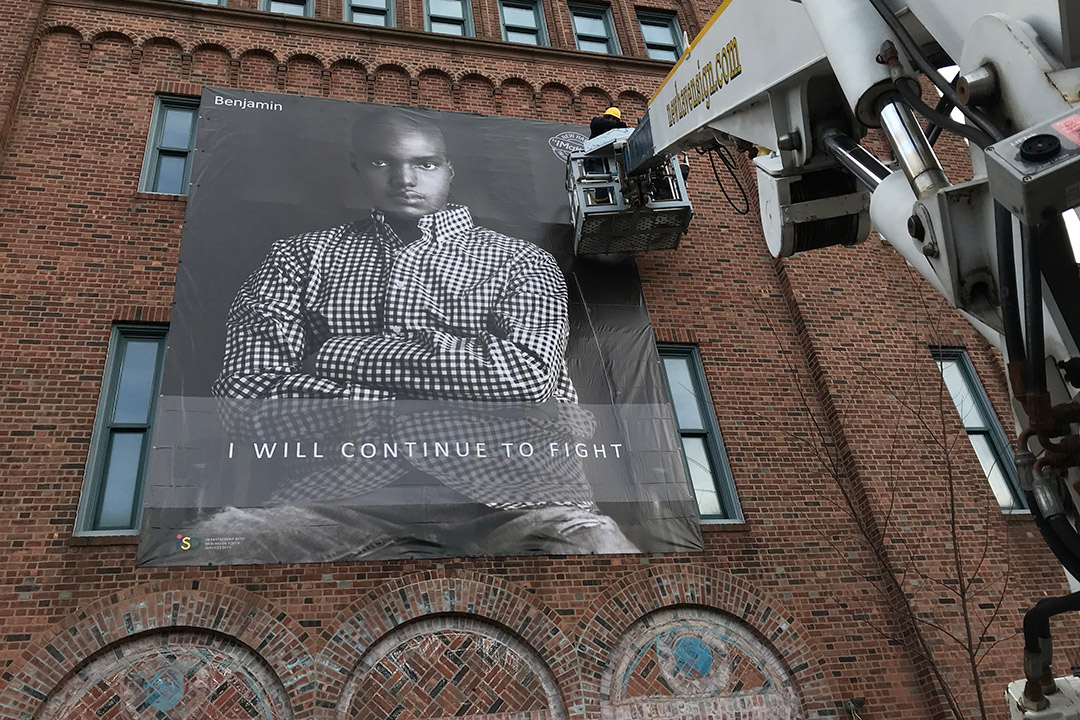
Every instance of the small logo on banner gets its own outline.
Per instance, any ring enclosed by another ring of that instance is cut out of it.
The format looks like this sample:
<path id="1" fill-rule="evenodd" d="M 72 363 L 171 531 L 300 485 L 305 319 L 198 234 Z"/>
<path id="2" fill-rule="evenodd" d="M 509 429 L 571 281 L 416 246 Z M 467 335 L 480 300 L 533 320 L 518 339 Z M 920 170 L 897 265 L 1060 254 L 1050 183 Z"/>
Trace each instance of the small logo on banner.
<path id="1" fill-rule="evenodd" d="M 580 132 L 566 131 L 549 138 L 548 142 L 554 154 L 561 160 L 565 162 L 568 158 L 570 153 L 582 150 L 587 137 Z"/>
<path id="2" fill-rule="evenodd" d="M 196 537 L 187 536 L 180 533 L 176 535 L 176 550 L 186 551 L 198 548 L 202 543 L 201 539 Z"/>

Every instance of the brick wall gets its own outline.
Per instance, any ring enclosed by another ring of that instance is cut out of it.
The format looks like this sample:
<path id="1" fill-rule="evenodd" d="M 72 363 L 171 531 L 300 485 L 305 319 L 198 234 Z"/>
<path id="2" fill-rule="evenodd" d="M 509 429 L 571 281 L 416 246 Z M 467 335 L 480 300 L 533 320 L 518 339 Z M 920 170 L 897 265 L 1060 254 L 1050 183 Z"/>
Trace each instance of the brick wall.
<path id="1" fill-rule="evenodd" d="M 337 2 L 317 0 L 315 20 L 289 19 L 256 12 L 254 0 L 214 9 L 174 0 L 72 0 L 9 5 L 0 16 L 5 67 L 23 68 L 0 81 L 2 107 L 14 107 L 0 164 L 3 331 L 0 335 L 0 409 L 5 435 L 0 451 L 0 547 L 6 555 L 0 587 L 0 712 L 5 717 L 142 717 L 170 704 L 170 717 L 434 717 L 571 718 L 610 716 L 618 692 L 663 694 L 658 674 L 622 687 L 607 677 L 660 611 L 701 611 L 693 622 L 738 622 L 783 669 L 807 716 L 842 716 L 844 699 L 866 696 L 865 718 L 939 717 L 947 706 L 910 643 L 912 626 L 889 609 L 903 601 L 940 628 L 926 634 L 948 680 L 962 686 L 965 659 L 947 635 L 964 633 L 956 610 L 954 546 L 985 587 L 974 616 L 987 622 L 983 674 L 996 716 L 1005 681 L 1020 675 L 1019 618 L 1037 598 L 1065 591 L 1064 579 L 1027 518 L 1000 515 L 967 442 L 955 443 L 945 464 L 934 440 L 958 437 L 958 421 L 941 389 L 927 344 L 966 347 L 1003 422 L 1008 428 L 1005 379 L 993 352 L 878 240 L 781 261 L 770 258 L 760 233 L 751 174 L 741 168 L 752 212 L 733 214 L 704 161 L 693 159 L 694 226 L 678 250 L 640 258 L 645 293 L 659 340 L 698 343 L 746 521 L 738 526 L 706 526 L 704 553 L 656 556 L 485 558 L 218 568 L 134 569 L 134 546 L 124 539 L 75 539 L 72 534 L 111 326 L 119 320 L 166 322 L 169 316 L 185 200 L 137 192 L 155 92 L 197 94 L 203 84 L 582 123 L 613 102 L 635 118 L 669 67 L 645 58 L 631 3 L 616 2 L 613 14 L 627 58 L 576 53 L 564 3 L 544 4 L 553 49 L 532 49 L 500 43 L 494 2 L 475 0 L 478 40 L 425 35 L 420 1 L 398 4 L 398 31 L 343 24 Z M 857 529 L 870 528 L 900 579 L 890 586 Z M 707 4 L 649 4 L 674 9 L 691 35 L 711 11 Z M 963 171 L 962 145 L 942 148 L 956 179 Z M 1075 650 L 1077 636 L 1072 627 L 1056 636 L 1063 651 Z M 957 514 L 947 504 L 950 472 L 957 491 Z M 956 701 L 968 713 L 976 700 L 967 688 Z"/>

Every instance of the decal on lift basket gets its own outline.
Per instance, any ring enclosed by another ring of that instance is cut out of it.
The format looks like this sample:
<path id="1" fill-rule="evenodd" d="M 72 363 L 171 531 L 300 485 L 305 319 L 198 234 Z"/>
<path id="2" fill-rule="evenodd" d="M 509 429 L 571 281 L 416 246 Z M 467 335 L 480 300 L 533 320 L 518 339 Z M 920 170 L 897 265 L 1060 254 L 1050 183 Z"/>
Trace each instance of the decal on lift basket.
<path id="1" fill-rule="evenodd" d="M 1056 131 L 1075 145 L 1080 146 L 1080 114 L 1074 114 L 1055 122 L 1050 126 Z"/>

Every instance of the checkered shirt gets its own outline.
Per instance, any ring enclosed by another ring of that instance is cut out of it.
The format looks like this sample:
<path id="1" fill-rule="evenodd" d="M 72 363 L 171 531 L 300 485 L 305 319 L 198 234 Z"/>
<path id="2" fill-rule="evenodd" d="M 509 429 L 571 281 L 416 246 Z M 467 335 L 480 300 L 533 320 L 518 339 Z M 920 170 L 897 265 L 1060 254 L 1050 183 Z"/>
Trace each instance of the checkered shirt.
<path id="1" fill-rule="evenodd" d="M 276 242 L 264 262 L 241 287 L 227 317 L 227 337 L 222 371 L 211 389 L 216 396 L 249 399 L 336 397 L 370 400 L 396 398 L 537 402 L 553 399 L 574 403 L 578 399 L 566 368 L 565 353 L 569 330 L 566 283 L 554 259 L 536 245 L 475 226 L 467 207 L 451 206 L 419 220 L 421 239 L 404 244 L 375 210 L 368 219 L 326 230 L 302 234 Z"/>

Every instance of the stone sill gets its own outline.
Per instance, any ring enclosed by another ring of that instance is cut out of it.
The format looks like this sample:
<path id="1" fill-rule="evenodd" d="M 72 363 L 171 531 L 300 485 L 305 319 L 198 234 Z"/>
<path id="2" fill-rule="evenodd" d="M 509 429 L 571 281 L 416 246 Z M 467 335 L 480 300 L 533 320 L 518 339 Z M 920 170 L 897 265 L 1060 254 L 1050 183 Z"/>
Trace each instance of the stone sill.
<path id="1" fill-rule="evenodd" d="M 745 521 L 731 522 L 725 522 L 703 520 L 700 525 L 703 533 L 745 532 L 750 530 L 748 525 Z"/>
<path id="2" fill-rule="evenodd" d="M 103 546 L 133 546 L 138 544 L 139 540 L 139 535 L 81 535 L 77 536 L 72 536 L 67 539 L 67 545 L 74 547 Z"/>
<path id="3" fill-rule="evenodd" d="M 187 199 L 187 195 L 181 195 L 147 192 L 139 191 L 135 193 L 135 198 L 139 200 L 144 200 L 170 202 L 179 202 L 186 203 Z"/>

